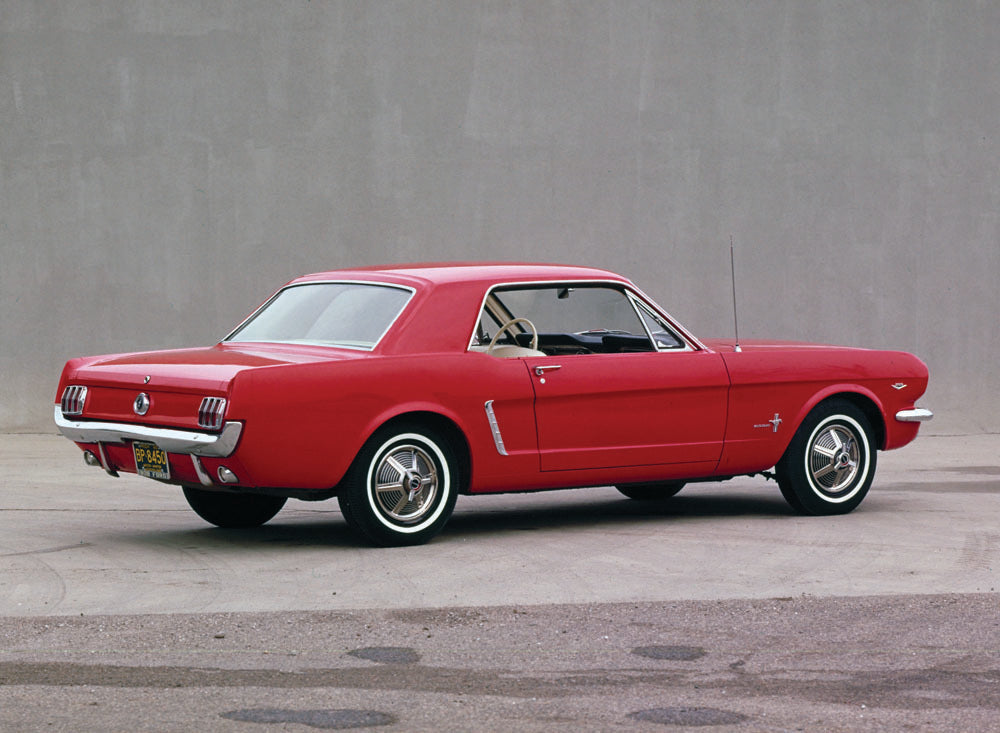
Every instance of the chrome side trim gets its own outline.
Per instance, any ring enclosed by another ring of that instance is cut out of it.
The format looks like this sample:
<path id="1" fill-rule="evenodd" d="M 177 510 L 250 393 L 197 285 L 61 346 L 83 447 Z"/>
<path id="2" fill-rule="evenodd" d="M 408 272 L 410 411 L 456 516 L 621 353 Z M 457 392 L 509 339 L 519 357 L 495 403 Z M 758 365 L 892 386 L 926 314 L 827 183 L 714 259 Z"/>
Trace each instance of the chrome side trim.
<path id="1" fill-rule="evenodd" d="M 214 485 L 209 475 L 204 468 L 199 457 L 193 454 L 191 458 L 194 469 L 198 477 L 200 482 L 203 486 L 210 487 Z"/>
<path id="2" fill-rule="evenodd" d="M 493 400 L 490 400 L 485 403 L 485 409 L 488 421 L 495 444 L 497 450 L 500 455 L 504 456 L 508 456 L 493 408 Z"/>
<path id="3" fill-rule="evenodd" d="M 904 410 L 896 413 L 895 418 L 901 422 L 923 422 L 931 420 L 934 417 L 932 411 L 922 408 L 916 408 L 908 410 Z"/>
<path id="4" fill-rule="evenodd" d="M 127 440 L 148 440 L 169 453 L 214 457 L 227 457 L 233 453 L 241 435 L 243 424 L 235 421 L 226 422 L 220 434 L 214 434 L 123 423 L 69 420 L 62 416 L 60 405 L 54 405 L 54 420 L 61 433 L 70 440 L 80 443 L 121 443 Z"/>

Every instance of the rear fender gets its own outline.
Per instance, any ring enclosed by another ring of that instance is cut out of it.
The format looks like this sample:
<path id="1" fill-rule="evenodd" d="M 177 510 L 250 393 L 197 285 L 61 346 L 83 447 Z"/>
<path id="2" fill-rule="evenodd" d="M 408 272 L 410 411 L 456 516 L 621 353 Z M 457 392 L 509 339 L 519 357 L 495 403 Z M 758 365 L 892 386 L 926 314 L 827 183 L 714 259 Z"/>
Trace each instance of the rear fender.
<path id="1" fill-rule="evenodd" d="M 442 405 L 425 402 L 414 402 L 402 405 L 395 405 L 375 417 L 366 427 L 362 434 L 364 438 L 359 444 L 354 453 L 355 457 L 378 430 L 394 422 L 408 422 L 424 424 L 443 432 L 451 439 L 452 446 L 461 463 L 460 469 L 459 492 L 466 493 L 472 472 L 473 460 L 469 437 L 469 430 L 457 413 Z"/>

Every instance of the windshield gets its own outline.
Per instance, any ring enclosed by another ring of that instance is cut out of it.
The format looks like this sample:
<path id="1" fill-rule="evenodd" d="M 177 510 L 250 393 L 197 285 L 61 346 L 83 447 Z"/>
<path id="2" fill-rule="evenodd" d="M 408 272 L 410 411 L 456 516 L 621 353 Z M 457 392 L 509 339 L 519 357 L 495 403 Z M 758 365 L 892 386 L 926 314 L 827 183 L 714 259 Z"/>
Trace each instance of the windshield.
<path id="1" fill-rule="evenodd" d="M 226 342 L 265 342 L 302 343 L 370 350 L 374 348 L 398 316 L 413 293 L 408 289 L 384 285 L 349 283 L 312 283 L 287 287 L 281 291 L 239 328 L 227 337 Z"/>
<path id="2" fill-rule="evenodd" d="M 510 313 L 530 319 L 540 332 L 567 332 L 584 333 L 613 332 L 646 335 L 635 309 L 621 290 L 607 287 L 546 287 L 526 289 L 497 290 L 494 295 Z"/>

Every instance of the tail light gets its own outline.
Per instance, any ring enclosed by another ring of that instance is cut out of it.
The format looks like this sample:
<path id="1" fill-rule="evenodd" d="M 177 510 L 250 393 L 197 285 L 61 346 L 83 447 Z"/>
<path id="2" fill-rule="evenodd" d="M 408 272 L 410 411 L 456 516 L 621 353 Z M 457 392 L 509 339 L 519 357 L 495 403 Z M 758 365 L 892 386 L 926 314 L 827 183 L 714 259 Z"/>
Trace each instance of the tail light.
<path id="1" fill-rule="evenodd" d="M 83 413 L 85 400 L 87 395 L 87 387 L 71 385 L 66 387 L 61 398 L 61 411 L 63 415 L 80 415 Z"/>
<path id="2" fill-rule="evenodd" d="M 227 403 L 225 398 L 205 397 L 200 404 L 198 415 L 198 423 L 200 427 L 216 430 L 222 427 L 223 419 Z"/>

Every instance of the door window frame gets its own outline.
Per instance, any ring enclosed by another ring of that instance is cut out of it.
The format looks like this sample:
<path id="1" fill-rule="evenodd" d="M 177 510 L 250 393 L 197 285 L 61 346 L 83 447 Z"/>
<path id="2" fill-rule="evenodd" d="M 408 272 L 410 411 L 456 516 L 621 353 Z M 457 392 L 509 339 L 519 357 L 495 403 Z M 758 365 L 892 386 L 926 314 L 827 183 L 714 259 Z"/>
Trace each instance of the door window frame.
<path id="1" fill-rule="evenodd" d="M 534 281 L 497 283 L 489 287 L 481 302 L 467 346 L 467 351 L 472 351 L 474 346 L 478 346 L 479 327 L 484 315 L 496 321 L 492 312 L 486 310 L 487 304 L 496 291 L 512 290 L 602 287 L 617 290 L 629 301 L 654 350 L 646 353 L 683 353 L 709 350 L 702 343 L 652 300 L 631 283 L 613 280 L 585 280 L 575 281 L 557 280 L 555 281 Z M 668 347 L 661 347 L 650 330 L 641 310 L 645 310 L 657 320 L 661 321 L 671 334 L 677 338 L 682 346 Z M 507 310 L 502 301 L 498 301 L 503 309 Z M 518 314 L 509 314 L 514 318 Z"/>

